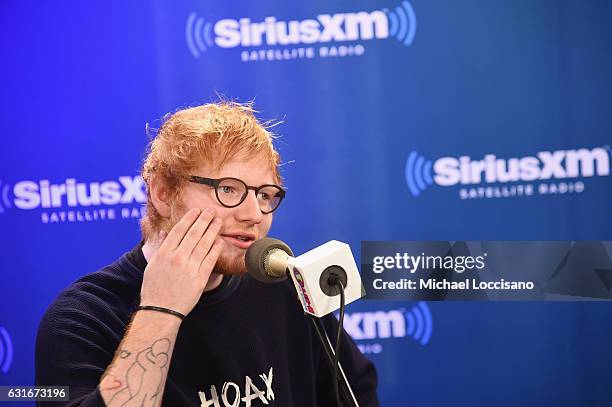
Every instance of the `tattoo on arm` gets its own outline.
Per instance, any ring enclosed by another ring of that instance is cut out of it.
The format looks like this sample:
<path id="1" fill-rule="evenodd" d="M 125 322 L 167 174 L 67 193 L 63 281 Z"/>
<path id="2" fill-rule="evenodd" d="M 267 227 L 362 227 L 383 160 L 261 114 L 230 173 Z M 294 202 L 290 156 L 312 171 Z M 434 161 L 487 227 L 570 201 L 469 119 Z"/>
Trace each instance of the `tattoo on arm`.
<path id="1" fill-rule="evenodd" d="M 158 401 L 160 401 L 162 396 L 161 392 L 163 388 L 165 377 L 169 368 L 169 353 L 171 345 L 170 339 L 165 338 L 156 340 L 150 347 L 144 349 L 137 353 L 135 360 L 127 370 L 124 378 L 119 378 L 115 376 L 109 376 L 114 380 L 103 390 L 113 390 L 122 389 L 114 394 L 110 400 L 109 405 L 123 406 L 127 407 L 138 406 L 156 406 Z M 131 352 L 122 349 L 118 356 L 123 360 L 131 356 Z"/>

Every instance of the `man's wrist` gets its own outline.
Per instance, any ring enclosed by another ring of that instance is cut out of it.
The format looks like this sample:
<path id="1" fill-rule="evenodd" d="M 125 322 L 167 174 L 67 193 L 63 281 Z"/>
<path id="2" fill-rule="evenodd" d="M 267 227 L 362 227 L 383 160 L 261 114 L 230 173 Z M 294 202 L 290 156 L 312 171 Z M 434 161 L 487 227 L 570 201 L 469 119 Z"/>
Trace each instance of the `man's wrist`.
<path id="1" fill-rule="evenodd" d="M 134 324 L 134 321 L 138 321 L 143 323 L 149 326 L 153 325 L 158 325 L 161 327 L 179 328 L 182 323 L 182 320 L 176 316 L 166 313 L 147 310 L 137 310 L 133 313 L 133 320 L 132 324 Z"/>
<path id="2" fill-rule="evenodd" d="M 140 305 L 137 309 L 137 311 L 150 311 L 163 313 L 168 314 L 179 318 L 182 322 L 185 318 L 187 316 L 173 309 L 169 308 L 151 305 Z"/>

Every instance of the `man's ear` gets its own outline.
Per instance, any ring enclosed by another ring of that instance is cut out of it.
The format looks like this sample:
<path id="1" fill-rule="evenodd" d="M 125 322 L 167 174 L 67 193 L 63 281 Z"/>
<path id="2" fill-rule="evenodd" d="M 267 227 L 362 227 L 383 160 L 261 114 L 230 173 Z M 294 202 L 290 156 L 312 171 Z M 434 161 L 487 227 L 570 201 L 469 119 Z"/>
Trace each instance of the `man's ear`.
<path id="1" fill-rule="evenodd" d="M 150 182 L 149 186 L 149 190 L 152 202 L 158 213 L 164 218 L 169 218 L 171 214 L 171 211 L 169 203 L 169 197 L 168 190 L 157 178 L 153 178 Z"/>

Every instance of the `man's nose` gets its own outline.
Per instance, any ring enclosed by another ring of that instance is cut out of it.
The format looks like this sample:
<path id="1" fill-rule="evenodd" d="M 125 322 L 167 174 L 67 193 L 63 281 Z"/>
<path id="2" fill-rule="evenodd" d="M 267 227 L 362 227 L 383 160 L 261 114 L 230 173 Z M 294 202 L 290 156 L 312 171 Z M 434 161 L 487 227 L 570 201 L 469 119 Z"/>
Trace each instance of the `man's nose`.
<path id="1" fill-rule="evenodd" d="M 238 206 L 239 211 L 237 216 L 238 220 L 244 221 L 248 221 L 256 224 L 262 222 L 263 216 L 257 198 L 254 191 L 249 190 L 245 199 L 243 203 Z"/>

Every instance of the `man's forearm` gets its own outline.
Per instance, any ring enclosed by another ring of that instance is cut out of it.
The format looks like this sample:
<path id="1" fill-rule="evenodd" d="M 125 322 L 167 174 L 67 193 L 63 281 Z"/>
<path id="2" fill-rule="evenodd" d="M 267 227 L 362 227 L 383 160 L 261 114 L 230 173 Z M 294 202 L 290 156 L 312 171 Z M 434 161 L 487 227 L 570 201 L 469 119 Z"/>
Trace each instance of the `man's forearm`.
<path id="1" fill-rule="evenodd" d="M 135 315 L 123 339 L 116 352 L 113 360 L 102 377 L 100 384 L 100 392 L 107 406 L 144 406 L 149 407 L 161 405 L 163 393 L 177 334 L 181 323 L 180 319 L 174 316 L 154 311 L 139 311 Z"/>

